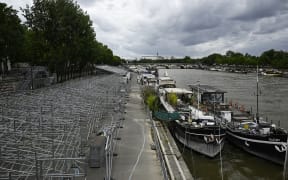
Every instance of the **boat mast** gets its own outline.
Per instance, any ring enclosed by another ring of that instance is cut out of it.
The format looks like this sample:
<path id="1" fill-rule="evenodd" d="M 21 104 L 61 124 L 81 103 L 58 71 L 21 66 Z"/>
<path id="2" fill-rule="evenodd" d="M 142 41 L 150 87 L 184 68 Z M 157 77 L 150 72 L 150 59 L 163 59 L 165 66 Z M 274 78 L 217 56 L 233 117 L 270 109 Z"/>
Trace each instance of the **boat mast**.
<path id="1" fill-rule="evenodd" d="M 256 118 L 257 125 L 259 122 L 259 85 L 258 70 L 258 60 L 257 63 L 257 72 L 256 70 L 257 76 L 257 90 L 256 88 L 257 92 L 256 94 L 257 100 L 257 105 Z"/>
<path id="2" fill-rule="evenodd" d="M 196 81 L 198 82 L 197 95 L 197 109 L 199 110 L 200 96 L 199 91 L 200 85 L 200 81 Z"/>

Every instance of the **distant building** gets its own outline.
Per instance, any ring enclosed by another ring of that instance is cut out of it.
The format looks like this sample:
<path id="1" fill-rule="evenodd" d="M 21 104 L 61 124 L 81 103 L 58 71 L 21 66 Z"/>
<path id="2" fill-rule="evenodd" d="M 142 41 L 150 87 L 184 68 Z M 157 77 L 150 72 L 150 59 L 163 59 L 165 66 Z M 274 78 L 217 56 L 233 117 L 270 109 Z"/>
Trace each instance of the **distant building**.
<path id="1" fill-rule="evenodd" d="M 143 59 L 152 60 L 163 60 L 164 58 L 164 57 L 157 55 L 155 56 L 143 56 L 141 57 L 142 61 Z"/>

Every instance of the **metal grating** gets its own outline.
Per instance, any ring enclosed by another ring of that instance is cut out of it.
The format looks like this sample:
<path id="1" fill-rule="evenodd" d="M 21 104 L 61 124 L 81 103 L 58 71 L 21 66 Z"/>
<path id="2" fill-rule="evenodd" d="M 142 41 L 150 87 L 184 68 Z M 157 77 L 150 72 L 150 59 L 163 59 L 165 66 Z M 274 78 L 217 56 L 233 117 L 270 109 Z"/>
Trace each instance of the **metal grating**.
<path id="1" fill-rule="evenodd" d="M 107 124 L 111 124 L 111 114 L 120 109 L 121 102 L 121 98 L 125 97 L 123 87 L 125 90 L 125 84 L 121 83 L 121 77 L 115 75 L 106 75 L 83 78 L 32 91 L 26 91 L 9 94 L 0 94 L 0 179 L 57 179 L 62 179 L 66 177 L 70 177 L 85 176 L 87 167 L 86 158 L 89 140 L 90 136 L 104 128 Z"/>

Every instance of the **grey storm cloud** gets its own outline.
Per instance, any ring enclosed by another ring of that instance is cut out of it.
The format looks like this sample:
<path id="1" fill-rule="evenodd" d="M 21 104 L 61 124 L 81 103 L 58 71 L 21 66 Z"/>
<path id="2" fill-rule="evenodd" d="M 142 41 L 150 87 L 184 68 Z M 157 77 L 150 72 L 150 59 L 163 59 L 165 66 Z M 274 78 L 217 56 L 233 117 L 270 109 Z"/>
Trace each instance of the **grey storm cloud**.
<path id="1" fill-rule="evenodd" d="M 288 1 L 286 0 L 247 0 L 243 2 L 242 10 L 239 12 L 240 13 L 235 15 L 234 19 L 243 20 L 245 21 L 249 20 L 253 20 L 262 18 L 269 17 L 276 15 L 282 12 L 282 11 L 287 13 L 287 7 L 288 9 L 287 3 Z"/>
<path id="2" fill-rule="evenodd" d="M 106 32 L 109 33 L 107 32 L 112 32 L 116 31 L 117 27 L 115 26 L 114 25 L 114 24 L 106 20 L 105 17 L 103 18 L 94 17 L 96 18 L 92 19 L 94 22 L 97 22 L 97 25 L 100 29 L 101 27 L 101 30 Z"/>
<path id="3" fill-rule="evenodd" d="M 259 27 L 257 31 L 254 33 L 259 34 L 267 34 L 274 33 L 278 31 L 281 31 L 288 28 L 288 14 L 284 14 L 276 17 L 271 17 L 265 21 L 259 23 Z"/>
<path id="4" fill-rule="evenodd" d="M 77 2 L 83 10 L 89 14 L 96 32 L 97 39 L 111 48 L 114 53 L 122 57 L 140 57 L 143 55 L 152 55 L 158 53 L 164 56 L 183 56 L 188 55 L 194 57 L 206 56 L 212 53 L 224 53 L 228 50 L 238 51 L 255 55 L 272 48 L 276 49 L 287 50 L 288 38 L 288 0 L 191 0 L 171 0 L 167 1 L 159 0 L 78 0 Z M 13 0 L 4 0 L 7 4 L 11 5 L 15 8 L 23 7 L 27 4 L 32 5 L 32 0 L 15 1 Z"/>

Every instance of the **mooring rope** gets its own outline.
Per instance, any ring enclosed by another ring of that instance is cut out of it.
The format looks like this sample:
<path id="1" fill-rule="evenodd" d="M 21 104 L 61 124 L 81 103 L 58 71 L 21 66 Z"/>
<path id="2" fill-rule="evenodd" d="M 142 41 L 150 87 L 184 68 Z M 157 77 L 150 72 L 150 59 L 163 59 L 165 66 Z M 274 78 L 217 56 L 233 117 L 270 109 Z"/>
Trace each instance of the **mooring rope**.
<path id="1" fill-rule="evenodd" d="M 288 148 L 286 148 L 285 158 L 283 170 L 283 180 L 286 180 L 286 175 L 287 165 L 287 161 L 288 157 L 287 159 L 288 153 Z M 287 139 L 287 144 L 285 145 L 288 145 L 288 136 Z"/>
<path id="2" fill-rule="evenodd" d="M 222 155 L 221 142 L 221 140 L 219 144 L 220 146 L 220 165 L 221 179 L 223 180 L 223 170 Z M 221 127 L 221 122 L 219 125 L 219 141 L 221 137 L 221 135 L 220 137 Z"/>
<path id="3" fill-rule="evenodd" d="M 182 153 L 183 154 L 185 149 L 186 143 L 188 143 L 186 135 L 187 127 L 186 125 L 185 129 L 185 133 L 184 131 L 185 135 L 185 142 L 182 144 L 184 144 L 182 150 L 181 155 L 182 157 Z"/>

